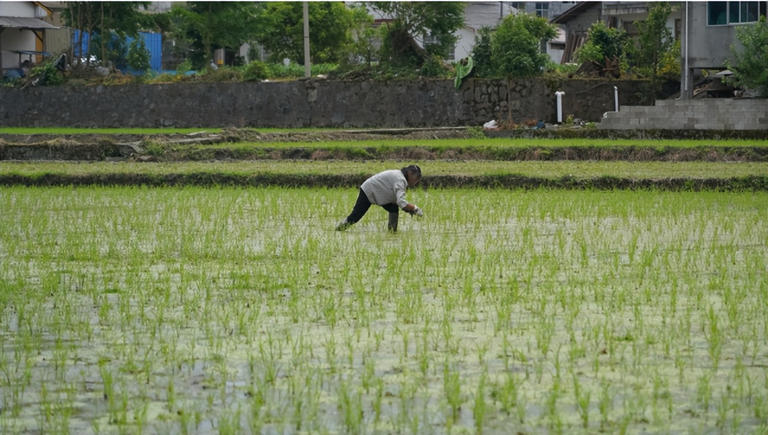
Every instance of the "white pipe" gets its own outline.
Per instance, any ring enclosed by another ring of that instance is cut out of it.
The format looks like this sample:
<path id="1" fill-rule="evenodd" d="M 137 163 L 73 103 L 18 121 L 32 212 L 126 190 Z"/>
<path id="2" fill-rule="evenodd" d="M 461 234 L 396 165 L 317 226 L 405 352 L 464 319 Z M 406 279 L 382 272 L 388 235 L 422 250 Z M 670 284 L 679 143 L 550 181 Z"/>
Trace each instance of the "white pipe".
<path id="1" fill-rule="evenodd" d="M 562 123 L 562 96 L 566 93 L 562 91 L 557 91 L 555 92 L 557 103 L 557 121 L 558 123 Z"/>
<path id="2" fill-rule="evenodd" d="M 615 111 L 618 112 L 619 112 L 619 106 L 618 91 L 618 87 L 616 86 L 614 86 L 614 93 Z"/>

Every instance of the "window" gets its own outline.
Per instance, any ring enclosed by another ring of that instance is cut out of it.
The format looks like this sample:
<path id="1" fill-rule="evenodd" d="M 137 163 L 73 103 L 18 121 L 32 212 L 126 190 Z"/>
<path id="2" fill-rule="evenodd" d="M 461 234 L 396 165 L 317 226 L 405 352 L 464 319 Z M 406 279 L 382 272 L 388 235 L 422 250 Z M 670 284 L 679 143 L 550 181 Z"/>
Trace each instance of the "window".
<path id="1" fill-rule="evenodd" d="M 708 25 L 721 25 L 756 22 L 761 11 L 761 4 L 757 1 L 712 1 L 707 3 L 707 9 L 708 17 L 707 21 Z"/>
<path id="2" fill-rule="evenodd" d="M 537 17 L 541 17 L 548 18 L 549 4 L 548 2 L 536 2 L 535 5 L 535 9 L 536 15 Z"/>

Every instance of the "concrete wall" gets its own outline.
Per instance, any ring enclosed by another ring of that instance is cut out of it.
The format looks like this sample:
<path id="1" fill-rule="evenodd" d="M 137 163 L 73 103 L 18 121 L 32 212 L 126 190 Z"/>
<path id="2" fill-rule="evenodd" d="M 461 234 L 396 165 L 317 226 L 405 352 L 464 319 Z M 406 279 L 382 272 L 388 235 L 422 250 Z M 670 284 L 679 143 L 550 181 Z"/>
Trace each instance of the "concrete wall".
<path id="1" fill-rule="evenodd" d="M 634 106 L 622 107 L 619 112 L 608 113 L 606 118 L 599 124 L 599 128 L 608 129 L 699 130 L 768 130 L 768 99 L 753 99 L 708 98 L 691 100 L 663 100 L 657 101 L 655 106 Z"/>
<path id="2" fill-rule="evenodd" d="M 556 90 L 566 91 L 563 114 L 589 121 L 600 121 L 603 113 L 613 108 L 613 86 L 619 86 L 621 104 L 652 104 L 653 100 L 644 81 L 565 80 L 557 82 L 538 80 L 504 80 L 468 79 L 457 91 L 452 80 L 352 81 L 308 80 L 266 83 L 192 83 L 115 86 L 0 88 L 0 126 L 141 127 L 216 127 L 220 126 L 287 127 L 420 127 L 480 125 L 489 120 L 521 122 L 528 120 L 556 121 Z"/>
<path id="3" fill-rule="evenodd" d="M 688 38 L 689 43 L 688 52 L 688 62 L 689 68 L 721 68 L 725 66 L 725 61 L 731 57 L 730 45 L 738 43 L 736 32 L 737 25 L 727 25 L 711 26 L 707 24 L 707 2 L 690 2 L 688 6 L 689 10 L 689 24 L 690 28 Z"/>

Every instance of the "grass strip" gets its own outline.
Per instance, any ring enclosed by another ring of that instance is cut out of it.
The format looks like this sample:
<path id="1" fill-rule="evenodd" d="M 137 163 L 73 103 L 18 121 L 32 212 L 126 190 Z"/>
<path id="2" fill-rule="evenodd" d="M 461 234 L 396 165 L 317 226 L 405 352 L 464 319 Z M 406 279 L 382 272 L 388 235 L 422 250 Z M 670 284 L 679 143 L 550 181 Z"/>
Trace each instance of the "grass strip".
<path id="1" fill-rule="evenodd" d="M 685 148 L 698 148 L 703 146 L 722 147 L 768 147 L 768 140 L 763 139 L 622 139 L 588 138 L 495 138 L 480 137 L 476 138 L 408 139 L 395 138 L 366 140 L 352 139 L 348 140 L 288 142 L 259 142 L 223 143 L 205 147 L 234 149 L 239 148 L 278 148 L 283 147 L 306 148 L 356 148 L 363 144 L 367 147 L 374 148 L 384 148 L 422 147 L 437 149 L 464 148 L 469 147 L 509 148 L 554 147 L 624 147 L 631 146 L 663 149 L 668 147 Z"/>
<path id="2" fill-rule="evenodd" d="M 415 160 L 355 161 L 331 160 L 322 161 L 288 160 L 275 161 L 256 160 L 252 161 L 182 162 L 53 162 L 46 161 L 26 162 L 0 162 L 0 174 L 17 175 L 32 177 L 48 174 L 65 175 L 144 174 L 150 175 L 191 174 L 201 173 L 242 175 L 263 174 L 351 175 L 368 175 L 387 169 L 403 167 L 416 161 L 422 168 L 426 176 L 479 176 L 515 174 L 548 178 L 567 176 L 578 178 L 592 178 L 602 176 L 644 179 L 649 178 L 723 178 L 753 176 L 768 176 L 768 163 L 760 162 L 671 162 L 579 161 L 424 161 Z"/>
<path id="3" fill-rule="evenodd" d="M 539 187 L 566 188 L 703 190 L 768 190 L 768 165 L 746 163 L 673 163 L 651 162 L 641 163 L 607 162 L 437 162 L 423 166 L 425 177 L 423 184 L 427 187 L 533 188 Z M 387 162 L 243 162 L 202 164 L 196 163 L 4 163 L 0 164 L 0 184 L 11 185 L 190 185 L 207 186 L 212 185 L 341 187 L 358 185 L 372 174 L 384 169 L 403 166 L 406 162 L 392 161 Z"/>

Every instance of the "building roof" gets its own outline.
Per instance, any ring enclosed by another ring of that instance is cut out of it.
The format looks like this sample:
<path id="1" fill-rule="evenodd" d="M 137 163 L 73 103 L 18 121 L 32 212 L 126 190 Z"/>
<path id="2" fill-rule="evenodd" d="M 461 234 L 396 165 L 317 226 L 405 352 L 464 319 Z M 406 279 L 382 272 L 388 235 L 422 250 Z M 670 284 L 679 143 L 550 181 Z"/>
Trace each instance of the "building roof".
<path id="1" fill-rule="evenodd" d="M 594 6 L 600 6 L 600 2 L 595 2 L 585 1 L 583 2 L 579 2 L 556 17 L 551 20 L 550 19 L 550 23 L 557 24 L 565 24 L 573 18 L 577 17 L 585 10 L 590 8 Z"/>
<path id="2" fill-rule="evenodd" d="M 31 17 L 8 17 L 4 16 L 0 18 L 0 28 L 10 28 L 33 29 L 55 29 L 59 28 L 40 19 Z"/>

